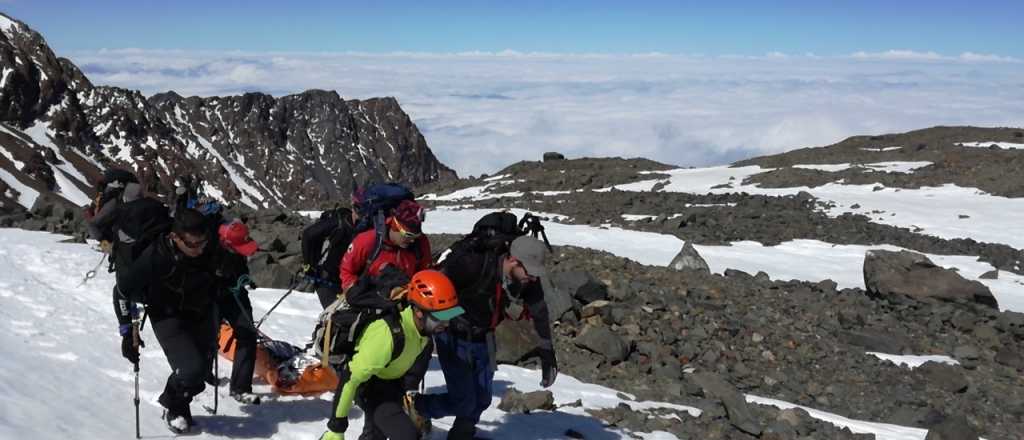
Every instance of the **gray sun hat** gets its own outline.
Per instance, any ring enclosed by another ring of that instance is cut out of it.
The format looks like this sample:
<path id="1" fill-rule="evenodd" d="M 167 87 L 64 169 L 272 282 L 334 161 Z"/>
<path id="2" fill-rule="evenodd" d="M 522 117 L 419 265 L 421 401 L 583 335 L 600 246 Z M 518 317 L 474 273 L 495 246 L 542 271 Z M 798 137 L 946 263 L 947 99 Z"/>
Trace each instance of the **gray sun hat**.
<path id="1" fill-rule="evenodd" d="M 517 238 L 511 243 L 510 250 L 510 254 L 522 263 L 529 275 L 546 278 L 546 263 L 550 253 L 544 243 L 534 237 L 528 236 L 522 236 Z"/>

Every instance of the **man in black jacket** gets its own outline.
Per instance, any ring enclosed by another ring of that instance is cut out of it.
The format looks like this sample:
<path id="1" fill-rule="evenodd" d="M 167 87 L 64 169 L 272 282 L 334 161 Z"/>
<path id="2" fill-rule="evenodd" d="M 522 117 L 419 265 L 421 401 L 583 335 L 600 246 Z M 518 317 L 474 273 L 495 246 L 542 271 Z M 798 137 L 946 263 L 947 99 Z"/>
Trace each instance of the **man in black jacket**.
<path id="1" fill-rule="evenodd" d="M 456 288 L 460 304 L 467 312 L 461 317 L 453 320 L 447 332 L 435 337 L 438 356 L 447 385 L 447 392 L 440 394 L 428 394 L 417 396 L 414 403 L 417 414 L 431 419 L 456 416 L 448 435 L 449 440 L 473 439 L 480 416 L 491 403 L 493 378 L 496 367 L 494 337 L 494 328 L 506 317 L 507 309 L 512 303 L 525 304 L 541 342 L 539 349 L 542 366 L 542 387 L 553 385 L 558 372 L 553 347 L 547 307 L 539 278 L 546 276 L 547 247 L 534 237 L 522 236 L 513 241 L 507 252 L 499 254 L 469 247 L 454 251 L 442 263 L 442 270 L 452 281 Z"/>
<path id="2" fill-rule="evenodd" d="M 217 330 L 215 303 L 221 285 L 208 255 L 204 252 L 209 239 L 207 219 L 196 211 L 189 209 L 176 213 L 171 232 L 159 235 L 129 267 L 118 271 L 118 287 L 127 292 L 143 292 L 146 311 L 152 323 L 151 327 L 169 362 L 172 372 L 158 401 L 166 409 L 164 416 L 169 428 L 176 433 L 187 433 L 193 424 L 189 406 L 194 396 L 205 389 L 204 379 L 210 368 L 212 357 L 216 350 Z M 125 357 L 138 359 L 137 347 L 133 353 L 130 343 L 124 343 L 121 348 Z"/>

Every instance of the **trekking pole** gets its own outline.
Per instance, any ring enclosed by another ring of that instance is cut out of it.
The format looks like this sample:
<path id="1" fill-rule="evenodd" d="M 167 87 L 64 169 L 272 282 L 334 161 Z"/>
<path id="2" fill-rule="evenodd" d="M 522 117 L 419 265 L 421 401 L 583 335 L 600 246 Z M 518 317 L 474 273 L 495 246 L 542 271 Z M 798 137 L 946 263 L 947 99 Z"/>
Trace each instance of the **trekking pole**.
<path id="1" fill-rule="evenodd" d="M 298 276 L 298 272 L 294 274 L 290 283 L 290 287 L 282 297 L 266 312 L 256 324 L 257 331 L 263 323 L 267 318 L 278 306 L 283 300 L 291 294 L 298 285 L 297 281 L 299 278 Z"/>
<path id="2" fill-rule="evenodd" d="M 214 405 L 212 413 L 213 415 L 217 414 L 219 395 L 219 387 L 220 383 L 219 370 L 219 353 L 216 353 L 214 359 L 214 375 L 216 379 L 216 383 L 214 389 Z"/>
<path id="3" fill-rule="evenodd" d="M 99 261 L 91 270 L 87 271 L 83 278 L 81 282 L 76 288 L 84 285 L 91 279 L 95 277 L 98 269 L 107 258 L 108 257 L 106 253 L 103 253 Z"/>
<path id="4" fill-rule="evenodd" d="M 140 417 L 139 413 L 140 409 L 139 387 L 140 365 L 141 359 L 133 363 L 134 379 L 134 399 L 133 399 L 135 410 L 135 434 L 137 439 L 141 439 L 140 430 Z M 133 322 L 132 327 L 133 345 L 137 353 L 141 343 L 141 335 L 140 337 L 141 325 L 145 319 L 145 314 L 141 322 L 139 321 Z"/>

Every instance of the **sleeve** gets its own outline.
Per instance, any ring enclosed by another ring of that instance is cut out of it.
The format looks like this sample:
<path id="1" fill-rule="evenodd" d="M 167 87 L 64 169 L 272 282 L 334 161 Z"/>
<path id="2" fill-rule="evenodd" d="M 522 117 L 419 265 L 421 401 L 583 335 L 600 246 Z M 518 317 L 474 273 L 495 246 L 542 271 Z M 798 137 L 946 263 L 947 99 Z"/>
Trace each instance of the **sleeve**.
<path id="1" fill-rule="evenodd" d="M 427 344 L 419 355 L 414 363 L 402 378 L 403 386 L 406 391 L 414 391 L 418 389 L 420 384 L 423 380 L 429 368 L 429 364 L 433 353 L 433 339 L 427 338 Z"/>
<path id="2" fill-rule="evenodd" d="M 311 225 L 304 229 L 301 242 L 304 263 L 312 266 L 319 263 L 324 242 L 333 230 L 337 228 L 339 222 L 336 215 L 330 215 L 325 219 L 319 220 Z"/>
<path id="3" fill-rule="evenodd" d="M 339 272 L 342 290 L 346 290 L 354 284 L 358 279 L 367 263 L 369 249 L 367 237 L 369 237 L 371 242 L 375 237 L 371 230 L 369 236 L 365 233 L 357 235 L 350 245 L 350 247 L 341 260 Z"/>
<path id="4" fill-rule="evenodd" d="M 553 349 L 549 314 L 545 299 L 542 281 L 538 281 L 530 284 L 524 287 L 523 295 L 529 311 L 535 330 L 541 341 L 540 348 Z"/>
<path id="5" fill-rule="evenodd" d="M 430 267 L 432 258 L 430 242 L 426 235 L 421 235 L 419 239 L 418 247 L 419 245 L 418 264 L 417 271 L 428 269 Z"/>
<path id="6" fill-rule="evenodd" d="M 377 320 L 366 327 L 356 346 L 356 351 L 348 365 L 349 373 L 348 381 L 340 387 L 341 391 L 333 415 L 338 418 L 347 417 L 355 398 L 358 387 L 367 381 L 375 374 L 385 367 L 391 361 L 393 346 L 393 340 L 387 323 L 382 320 Z"/>
<path id="7" fill-rule="evenodd" d="M 131 323 L 133 315 L 133 310 L 134 306 L 120 291 L 116 284 L 113 289 L 113 304 L 116 318 L 120 327 Z"/>
<path id="8" fill-rule="evenodd" d="M 103 230 L 111 226 L 116 218 L 117 207 L 119 203 L 116 198 L 103 205 L 103 206 L 88 223 L 88 228 L 91 238 L 98 240 L 103 240 Z"/>
<path id="9" fill-rule="evenodd" d="M 161 240 L 167 240 L 166 236 L 161 235 L 142 252 L 129 267 L 120 269 L 117 274 L 117 284 L 122 291 L 130 292 L 146 290 L 151 283 L 163 278 L 165 274 L 172 270 L 175 265 L 173 258 L 161 255 L 157 250 Z"/>

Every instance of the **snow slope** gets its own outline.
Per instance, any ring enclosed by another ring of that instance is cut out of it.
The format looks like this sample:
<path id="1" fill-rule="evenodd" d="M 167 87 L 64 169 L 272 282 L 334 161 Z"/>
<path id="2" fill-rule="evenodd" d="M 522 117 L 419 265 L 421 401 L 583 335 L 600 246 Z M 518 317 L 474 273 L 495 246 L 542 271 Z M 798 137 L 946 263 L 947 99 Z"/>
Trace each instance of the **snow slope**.
<path id="1" fill-rule="evenodd" d="M 101 263 L 96 278 L 81 286 L 83 274 L 97 265 L 101 255 L 86 245 L 58 243 L 62 236 L 12 229 L 0 229 L 0 348 L 5 354 L 4 366 L 0 371 L 0 439 L 71 438 L 91 439 L 130 438 L 134 435 L 133 376 L 129 363 L 121 358 L 111 299 L 113 278 Z M 618 391 L 578 381 L 564 374 L 553 389 L 556 404 L 566 404 L 582 397 L 585 408 L 569 407 L 529 416 L 506 414 L 495 408 L 501 394 L 496 393 L 493 407 L 484 414 L 482 425 L 495 439 L 562 438 L 565 430 L 571 428 L 591 439 L 630 438 L 627 432 L 609 428 L 585 413 L 586 408 L 609 408 L 625 402 L 638 410 L 646 408 L 673 408 L 682 416 L 700 414 L 695 408 L 665 403 L 635 401 L 618 397 Z M 239 407 L 222 387 L 218 416 L 207 415 L 199 406 L 212 404 L 212 391 L 205 391 L 193 405 L 193 413 L 204 431 L 196 438 L 241 438 L 316 439 L 323 430 L 330 407 L 330 394 L 318 397 L 281 397 L 257 406 Z M 148 344 L 142 353 L 141 392 L 141 433 L 147 438 L 171 436 L 160 419 L 161 409 L 156 401 L 170 369 L 152 333 L 147 329 L 142 337 Z M 321 307 L 314 295 L 299 293 L 287 298 L 261 329 L 273 337 L 301 345 L 308 338 Z M 525 391 L 539 390 L 540 372 L 502 365 L 495 378 L 500 393 L 509 386 Z M 258 318 L 284 293 L 278 289 L 258 289 L 250 295 Z M 435 362 L 425 381 L 431 391 L 443 386 L 443 379 Z M 361 414 L 356 409 L 348 433 L 352 439 L 362 430 Z M 433 438 L 441 439 L 452 420 L 438 419 Z M 674 439 L 668 433 L 648 433 L 641 436 L 650 439 Z M 220 376 L 230 375 L 230 363 L 225 361 L 220 364 Z M 267 392 L 269 387 L 257 384 L 256 392 Z"/>

